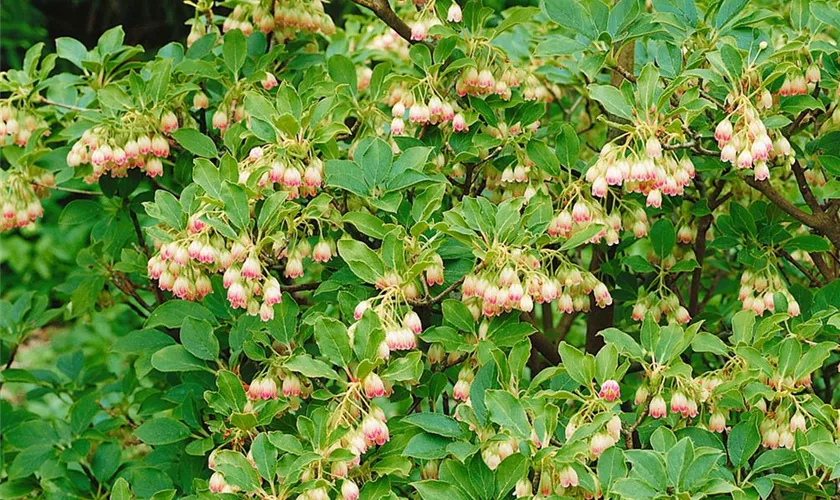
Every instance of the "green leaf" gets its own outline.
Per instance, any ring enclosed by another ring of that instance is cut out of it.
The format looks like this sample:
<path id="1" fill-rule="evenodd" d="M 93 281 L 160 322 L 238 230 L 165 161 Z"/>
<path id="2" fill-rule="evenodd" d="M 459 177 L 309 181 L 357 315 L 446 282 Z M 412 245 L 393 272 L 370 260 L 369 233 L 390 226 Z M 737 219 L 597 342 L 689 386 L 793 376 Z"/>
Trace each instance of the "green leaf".
<path id="1" fill-rule="evenodd" d="M 163 445 L 175 443 L 186 439 L 190 434 L 189 428 L 180 422 L 167 417 L 157 417 L 149 420 L 140 425 L 135 431 L 135 435 L 146 444 L 154 446 L 159 445 Z"/>
<path id="2" fill-rule="evenodd" d="M 80 69 L 84 70 L 86 69 L 82 64 L 83 61 L 89 60 L 87 48 L 79 41 L 68 37 L 60 37 L 55 40 L 56 52 L 59 58 L 69 61 Z"/>
<path id="3" fill-rule="evenodd" d="M 246 40 L 244 35 L 240 29 L 233 29 L 224 34 L 222 51 L 225 64 L 235 79 L 238 79 L 238 74 L 244 63 L 246 55 Z"/>
<path id="4" fill-rule="evenodd" d="M 440 436 L 425 433 L 421 433 L 412 437 L 408 442 L 402 454 L 409 457 L 426 460 L 439 459 L 446 457 L 448 453 L 447 447 L 452 441 L 450 439 Z"/>
<path id="5" fill-rule="evenodd" d="M 800 31 L 807 27 L 810 14 L 810 0 L 791 0 L 790 14 L 791 22 L 793 28 Z"/>
<path id="6" fill-rule="evenodd" d="M 720 28 L 737 15 L 742 12 L 748 0 L 724 0 L 719 9 L 718 14 L 715 20 L 715 27 Z"/>
<path id="7" fill-rule="evenodd" d="M 580 140 L 577 133 L 573 127 L 567 123 L 563 123 L 557 136 L 555 143 L 555 153 L 561 165 L 570 168 L 576 164 L 579 156 Z"/>
<path id="8" fill-rule="evenodd" d="M 218 157 L 218 151 L 213 140 L 196 129 L 188 128 L 180 128 L 171 133 L 173 138 L 183 147 L 190 152 L 200 157 L 213 158 Z"/>
<path id="9" fill-rule="evenodd" d="M 353 273 L 365 282 L 372 284 L 385 273 L 385 267 L 384 263 L 380 257 L 363 243 L 352 239 L 342 239 L 337 243 L 338 252 L 341 257 L 348 265 Z"/>
<path id="10" fill-rule="evenodd" d="M 595 236 L 600 233 L 604 226 L 600 224 L 591 223 L 585 228 L 577 232 L 570 238 L 563 243 L 560 248 L 561 251 L 571 250 L 590 241 Z"/>
<path id="11" fill-rule="evenodd" d="M 85 224 L 96 220 L 102 218 L 102 205 L 92 200 L 79 199 L 70 201 L 64 208 L 61 213 L 58 221 L 59 225 L 71 226 L 76 225 Z"/>
<path id="12" fill-rule="evenodd" d="M 128 482 L 124 478 L 120 477 L 114 483 L 111 489 L 110 500 L 131 500 L 132 494 Z"/>
<path id="13" fill-rule="evenodd" d="M 632 108 L 624 96 L 619 89 L 610 85 L 606 85 L 590 84 L 588 87 L 591 97 L 602 104 L 607 111 L 612 114 L 625 119 L 629 121 L 633 119 Z"/>
<path id="14" fill-rule="evenodd" d="M 418 381 L 423 372 L 422 355 L 419 351 L 413 351 L 407 355 L 391 362 L 386 369 L 382 372 L 381 376 L 383 380 L 396 382 L 413 381 Z"/>
<path id="15" fill-rule="evenodd" d="M 187 317 L 183 323 L 180 332 L 180 339 L 185 349 L 191 354 L 202 360 L 214 361 L 218 357 L 220 348 L 218 340 L 214 334 L 212 325 L 208 321 Z"/>
<path id="16" fill-rule="evenodd" d="M 215 199 L 221 199 L 222 185 L 221 175 L 218 169 L 208 160 L 204 158 L 197 158 L 194 160 L 193 175 L 193 179 L 195 183 L 202 187 L 208 195 Z"/>
<path id="17" fill-rule="evenodd" d="M 756 320 L 755 314 L 751 311 L 739 311 L 733 315 L 732 320 L 733 335 L 731 342 L 734 344 L 743 344 L 750 345 L 752 344 L 753 332 Z"/>
<path id="18" fill-rule="evenodd" d="M 230 221 L 236 228 L 243 229 L 247 228 L 250 218 L 250 211 L 247 194 L 242 187 L 225 180 L 222 191 L 222 200 L 225 205 L 225 213 Z"/>
<path id="19" fill-rule="evenodd" d="M 265 479 L 269 481 L 273 480 L 275 468 L 277 464 L 277 449 L 270 442 L 266 433 L 259 433 L 250 446 L 250 451 L 258 472 Z"/>
<path id="20" fill-rule="evenodd" d="M 149 328 L 160 326 L 168 328 L 180 328 L 187 317 L 191 317 L 199 319 L 203 319 L 211 322 L 215 322 L 215 317 L 205 307 L 198 303 L 189 301 L 175 300 L 170 300 L 157 307 L 146 321 L 144 327 Z"/>
<path id="21" fill-rule="evenodd" d="M 760 472 L 781 467 L 794 462 L 797 461 L 797 455 L 793 450 L 783 449 L 771 449 L 764 452 L 756 458 L 751 469 L 749 476 L 752 476 Z"/>
<path id="22" fill-rule="evenodd" d="M 464 303 L 458 300 L 452 299 L 443 300 L 442 307 L 441 305 L 443 316 L 445 321 L 461 331 L 468 332 L 473 332 L 475 323 L 472 314 Z"/>
<path id="23" fill-rule="evenodd" d="M 520 401 L 507 391 L 499 390 L 488 390 L 485 394 L 485 402 L 490 413 L 491 420 L 501 426 L 502 428 L 512 432 L 514 436 L 525 439 L 530 437 L 531 427 L 524 409 Z"/>
<path id="24" fill-rule="evenodd" d="M 673 223 L 667 219 L 660 219 L 650 228 L 650 238 L 652 246 L 658 257 L 662 259 L 668 256 L 671 252 L 676 242 L 676 232 Z"/>
<path id="25" fill-rule="evenodd" d="M 537 140 L 530 140 L 526 147 L 526 153 L 529 159 L 539 168 L 549 174 L 555 176 L 559 175 L 560 171 L 560 162 L 556 156 L 551 151 L 544 142 Z"/>
<path id="26" fill-rule="evenodd" d="M 561 342 L 558 348 L 563 364 L 567 371 L 570 377 L 581 385 L 588 386 L 594 377 L 595 368 L 592 358 L 581 352 L 581 351 L 565 342 Z"/>
<path id="27" fill-rule="evenodd" d="M 619 352 L 628 356 L 636 360 L 641 360 L 643 357 L 642 347 L 629 335 L 615 328 L 609 328 L 601 331 L 599 334 L 604 337 L 606 343 L 615 345 Z"/>
<path id="28" fill-rule="evenodd" d="M 104 482 L 111 478 L 119 467 L 121 456 L 121 448 L 117 443 L 111 442 L 104 442 L 99 445 L 91 460 L 91 470 L 95 478 L 100 482 Z"/>
<path id="29" fill-rule="evenodd" d="M 247 396 L 241 382 L 240 378 L 232 372 L 228 370 L 220 370 L 217 376 L 216 382 L 219 393 L 228 405 L 235 410 L 239 412 L 243 412 L 247 404 Z"/>
<path id="30" fill-rule="evenodd" d="M 223 450 L 215 453 L 214 460 L 215 470 L 223 474 L 227 483 L 240 488 L 248 492 L 252 492 L 258 487 L 260 480 L 258 473 L 245 456 L 240 453 L 229 450 Z"/>
<path id="31" fill-rule="evenodd" d="M 692 341 L 692 349 L 696 352 L 708 352 L 723 356 L 727 356 L 729 352 L 728 346 L 719 338 L 711 333 L 701 332 L 696 335 Z"/>
<path id="32" fill-rule="evenodd" d="M 605 491 L 609 491 L 614 483 L 627 475 L 627 468 L 623 451 L 618 446 L 613 446 L 604 451 L 598 459 L 597 468 L 597 474 L 602 486 Z"/>
<path id="33" fill-rule="evenodd" d="M 348 333 L 344 324 L 332 318 L 320 317 L 315 324 L 315 336 L 316 342 L 322 355 L 329 359 L 333 364 L 344 367 L 347 367 L 352 358 L 352 351 L 350 346 Z"/>
<path id="34" fill-rule="evenodd" d="M 727 446 L 730 460 L 734 466 L 739 467 L 744 466 L 759 447 L 761 440 L 757 424 L 752 420 L 748 420 L 739 423 L 734 426 L 728 437 Z"/>
<path id="35" fill-rule="evenodd" d="M 331 79 L 337 83 L 347 84 L 353 94 L 357 94 L 357 79 L 355 66 L 349 58 L 340 54 L 336 54 L 329 58 L 327 65 L 328 71 Z"/>
<path id="36" fill-rule="evenodd" d="M 160 372 L 173 372 L 196 371 L 207 370 L 205 363 L 191 354 L 181 345 L 176 344 L 162 348 L 153 354 L 151 358 L 151 365 Z"/>
<path id="37" fill-rule="evenodd" d="M 324 362 L 313 358 L 307 355 L 297 355 L 285 363 L 284 367 L 291 371 L 301 374 L 309 378 L 324 378 L 337 380 L 339 378 L 336 372 L 331 366 Z"/>
<path id="38" fill-rule="evenodd" d="M 446 437 L 456 438 L 464 433 L 456 420 L 446 415 L 435 413 L 424 412 L 409 415 L 402 419 L 402 422 L 418 427 L 429 433 Z"/>
<path id="39" fill-rule="evenodd" d="M 655 100 L 657 85 L 659 78 L 659 72 L 654 64 L 648 63 L 642 70 L 637 81 L 637 88 L 639 101 L 643 110 L 648 110 L 655 105 Z"/>

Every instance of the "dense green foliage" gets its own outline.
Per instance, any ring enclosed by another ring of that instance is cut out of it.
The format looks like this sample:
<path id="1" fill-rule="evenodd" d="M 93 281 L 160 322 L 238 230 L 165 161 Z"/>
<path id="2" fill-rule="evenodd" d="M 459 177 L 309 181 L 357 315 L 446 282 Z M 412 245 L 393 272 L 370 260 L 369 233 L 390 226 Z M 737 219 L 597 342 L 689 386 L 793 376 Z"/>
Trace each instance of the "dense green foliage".
<path id="1" fill-rule="evenodd" d="M 185 498 L 490 500 L 508 498 L 837 498 L 840 475 L 840 401 L 838 366 L 840 239 L 840 8 L 826 1 L 544 0 L 539 7 L 428 0 L 393 5 L 384 0 L 358 0 L 354 13 L 335 20 L 318 0 L 199 0 L 187 40 L 169 43 L 153 54 L 126 43 L 122 27 L 106 30 L 93 48 L 67 37 L 29 48 L 18 69 L 0 73 L 2 296 L 0 315 L 2 444 L 0 498 Z"/>

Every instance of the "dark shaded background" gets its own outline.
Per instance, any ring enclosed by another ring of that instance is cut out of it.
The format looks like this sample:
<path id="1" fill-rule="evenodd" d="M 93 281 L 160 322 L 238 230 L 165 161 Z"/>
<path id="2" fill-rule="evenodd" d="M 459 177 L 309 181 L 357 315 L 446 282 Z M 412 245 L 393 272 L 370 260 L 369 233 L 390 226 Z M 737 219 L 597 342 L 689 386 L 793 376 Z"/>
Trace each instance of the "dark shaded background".
<path id="1" fill-rule="evenodd" d="M 0 0 L 0 69 L 19 68 L 25 51 L 35 43 L 46 42 L 50 51 L 54 49 L 54 38 L 67 36 L 78 39 L 89 48 L 95 45 L 101 33 L 115 25 L 123 25 L 126 36 L 125 43 L 131 45 L 139 44 L 147 48 L 147 55 L 153 55 L 156 49 L 172 41 L 184 41 L 189 31 L 184 22 L 192 17 L 194 9 L 179 0 Z M 339 26 L 343 25 L 343 14 L 358 10 L 349 0 L 333 0 L 324 6 Z M 536 6 L 537 0 L 484 0 L 484 4 L 498 10 L 515 5 L 530 4 Z"/>
<path id="2" fill-rule="evenodd" d="M 0 4 L 0 53 L 3 69 L 19 67 L 26 49 L 38 42 L 45 42 L 53 51 L 55 38 L 67 36 L 80 40 L 89 48 L 95 45 L 101 33 L 113 26 L 122 24 L 126 33 L 126 44 L 140 44 L 149 49 L 154 49 L 174 40 L 184 40 L 189 30 L 184 21 L 190 18 L 194 10 L 178 0 L 3 0 Z"/>

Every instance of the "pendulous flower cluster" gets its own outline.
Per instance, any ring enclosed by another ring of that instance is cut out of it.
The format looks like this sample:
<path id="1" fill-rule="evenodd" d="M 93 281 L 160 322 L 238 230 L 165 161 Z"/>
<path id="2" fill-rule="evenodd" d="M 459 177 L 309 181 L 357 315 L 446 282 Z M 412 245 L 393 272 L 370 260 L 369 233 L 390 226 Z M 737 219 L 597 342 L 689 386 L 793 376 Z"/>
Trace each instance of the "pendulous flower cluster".
<path id="1" fill-rule="evenodd" d="M 654 135 L 634 141 L 638 147 L 608 143 L 602 148 L 595 164 L 587 170 L 585 179 L 591 184 L 592 195 L 599 198 L 605 197 L 611 187 L 623 187 L 627 193 L 640 193 L 646 196 L 647 207 L 661 208 L 663 195 L 670 196 L 681 196 L 695 175 L 695 167 L 688 156 L 679 157 L 673 151 L 664 150 L 659 140 Z"/>
<path id="2" fill-rule="evenodd" d="M 92 172 L 84 177 L 86 183 L 95 183 L 104 173 L 114 177 L 126 177 L 130 168 L 138 168 L 151 177 L 161 176 L 164 172 L 163 160 L 170 155 L 170 139 L 166 136 L 179 127 L 179 120 L 173 111 L 165 111 L 158 117 L 150 114 L 130 113 L 123 116 L 119 124 L 101 124 L 86 130 L 78 141 L 74 143 L 66 158 L 68 166 L 75 167 L 89 164 L 92 168 Z"/>
<path id="3" fill-rule="evenodd" d="M 2 211 L 0 218 L 0 231 L 28 226 L 39 218 L 43 216 L 43 209 L 40 200 L 50 195 L 48 189 L 55 186 L 55 180 L 52 174 L 38 169 L 31 168 L 22 170 L 10 170 L 4 177 L 0 178 L 0 204 Z"/>
<path id="4" fill-rule="evenodd" d="M 482 316 L 490 317 L 514 310 L 528 312 L 532 311 L 535 303 L 548 303 L 556 301 L 559 311 L 569 314 L 576 311 L 588 311 L 590 307 L 589 294 L 593 295 L 596 304 L 602 308 L 612 303 L 612 297 L 604 284 L 588 271 L 583 271 L 559 254 L 540 254 L 550 265 L 546 267 L 536 255 L 519 249 L 513 249 L 498 259 L 489 258 L 484 262 L 489 265 L 480 271 L 466 276 L 462 288 L 462 299 L 476 319 Z"/>

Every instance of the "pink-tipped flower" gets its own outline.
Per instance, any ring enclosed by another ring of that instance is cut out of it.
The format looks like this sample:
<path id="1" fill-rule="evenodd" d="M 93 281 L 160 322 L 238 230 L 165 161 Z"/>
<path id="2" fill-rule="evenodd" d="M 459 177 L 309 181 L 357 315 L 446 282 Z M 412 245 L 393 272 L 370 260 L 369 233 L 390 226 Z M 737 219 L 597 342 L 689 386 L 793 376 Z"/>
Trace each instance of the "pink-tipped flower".
<path id="1" fill-rule="evenodd" d="M 260 262 L 254 257 L 252 256 L 247 258 L 243 264 L 241 271 L 241 275 L 246 278 L 255 279 L 261 277 L 261 269 Z"/>
<path id="2" fill-rule="evenodd" d="M 313 250 L 313 255 L 312 257 L 315 262 L 324 263 L 329 261 L 332 258 L 330 246 L 326 240 L 320 240 L 315 246 Z"/>
<path id="3" fill-rule="evenodd" d="M 655 137 L 651 137 L 647 139 L 645 146 L 646 155 L 652 159 L 662 158 L 662 150 L 661 143 Z"/>
<path id="4" fill-rule="evenodd" d="M 172 111 L 167 111 L 161 116 L 160 125 L 161 130 L 166 133 L 176 130 L 179 126 L 178 122 L 177 117 Z"/>
<path id="5" fill-rule="evenodd" d="M 526 477 L 519 480 L 516 484 L 514 492 L 514 496 L 518 499 L 523 498 L 528 498 L 533 496 L 533 487 L 531 481 Z M 551 488 L 548 488 L 548 492 L 546 496 L 551 493 Z M 543 476 L 549 476 L 548 474 Z"/>
<path id="6" fill-rule="evenodd" d="M 411 28 L 411 32 L 410 37 L 412 41 L 421 41 L 425 39 L 427 34 L 427 29 L 426 24 L 422 21 L 418 21 L 413 24 Z"/>
<path id="7" fill-rule="evenodd" d="M 495 84 L 495 80 L 492 74 L 488 69 L 484 69 L 479 72 L 478 79 L 478 87 L 484 89 L 492 89 Z"/>
<path id="8" fill-rule="evenodd" d="M 266 90 L 271 90 L 279 85 L 277 80 L 275 76 L 270 72 L 266 72 L 264 77 L 261 81 L 262 87 Z"/>
<path id="9" fill-rule="evenodd" d="M 149 159 L 144 168 L 147 175 L 151 177 L 157 177 L 163 175 L 164 169 L 162 161 L 158 157 L 153 157 Z"/>
<path id="10" fill-rule="evenodd" d="M 606 306 L 611 305 L 613 301 L 611 296 L 605 284 L 600 281 L 594 288 L 593 292 L 597 305 L 602 308 Z"/>
<path id="11" fill-rule="evenodd" d="M 579 485 L 579 479 L 577 473 L 574 468 L 570 466 L 566 466 L 565 468 L 561 470 L 558 477 L 561 487 L 565 488 L 576 487 Z"/>
<path id="12" fill-rule="evenodd" d="M 805 432 L 806 430 L 806 421 L 804 415 L 800 412 L 797 411 L 795 415 L 791 419 L 789 425 L 790 431 L 795 433 L 798 430 Z"/>
<path id="13" fill-rule="evenodd" d="M 719 144 L 726 144 L 731 140 L 733 132 L 733 127 L 731 123 L 727 117 L 717 125 L 714 135 Z"/>
<path id="14" fill-rule="evenodd" d="M 209 490 L 214 493 L 222 493 L 227 486 L 226 480 L 222 474 L 218 472 L 214 472 L 211 477 L 209 481 Z"/>
<path id="15" fill-rule="evenodd" d="M 294 279 L 303 276 L 304 272 L 302 260 L 298 257 L 294 258 L 290 258 L 287 262 L 284 274 L 287 278 Z"/>
<path id="16" fill-rule="evenodd" d="M 160 135 L 156 135 L 152 140 L 152 144 L 151 149 L 152 154 L 158 157 L 168 157 L 170 152 L 169 148 L 169 144 L 165 137 Z"/>
<path id="17" fill-rule="evenodd" d="M 228 126 L 228 116 L 226 110 L 220 109 L 213 114 L 212 119 L 212 127 L 221 131 L 224 131 Z"/>
<path id="18" fill-rule="evenodd" d="M 733 144 L 727 144 L 722 148 L 720 157 L 721 161 L 728 162 L 734 164 L 737 158 L 737 152 Z"/>
<path id="19" fill-rule="evenodd" d="M 274 319 L 274 310 L 271 304 L 265 301 L 264 300 L 260 306 L 259 313 L 260 317 L 263 322 L 267 322 Z"/>
<path id="20" fill-rule="evenodd" d="M 408 328 L 415 334 L 420 334 L 422 331 L 422 325 L 421 320 L 418 314 L 413 311 L 409 311 L 405 316 L 403 321 L 404 325 Z"/>
<path id="21" fill-rule="evenodd" d="M 673 413 L 687 413 L 688 409 L 688 401 L 685 395 L 681 392 L 677 390 L 672 396 L 670 404 L 670 411 Z"/>
<path id="22" fill-rule="evenodd" d="M 361 319 L 365 311 L 370 308 L 370 302 L 366 300 L 358 303 L 354 310 L 354 317 L 357 321 Z"/>
<path id="23" fill-rule="evenodd" d="M 608 189 L 608 182 L 606 178 L 602 177 L 597 177 L 592 185 L 591 190 L 593 196 L 599 198 L 606 196 Z"/>
<path id="24" fill-rule="evenodd" d="M 385 396 L 385 389 L 384 384 L 380 377 L 375 373 L 372 372 L 366 376 L 363 382 L 366 397 L 370 399 Z"/>
<path id="25" fill-rule="evenodd" d="M 800 307 L 797 301 L 796 301 L 791 298 L 791 299 L 788 300 L 788 309 L 787 311 L 790 317 L 799 316 L 800 314 Z"/>
<path id="26" fill-rule="evenodd" d="M 461 113 L 457 113 L 454 117 L 452 121 L 452 127 L 455 132 L 464 132 L 468 131 L 468 126 L 466 122 L 465 116 Z"/>
<path id="27" fill-rule="evenodd" d="M 302 182 L 302 178 L 300 173 L 296 168 L 289 166 L 291 167 L 286 168 L 283 175 L 283 183 L 286 187 L 291 188 L 295 188 L 300 187 Z"/>
<path id="28" fill-rule="evenodd" d="M 759 181 L 767 180 L 770 175 L 769 167 L 765 161 L 761 161 L 756 164 L 754 170 L 754 178 Z"/>
<path id="29" fill-rule="evenodd" d="M 273 378 L 265 378 L 260 385 L 260 390 L 259 397 L 264 400 L 275 399 L 277 398 L 277 384 Z"/>
<path id="30" fill-rule="evenodd" d="M 587 205 L 583 202 L 578 201 L 574 205 L 572 211 L 572 218 L 574 222 L 578 223 L 582 223 L 589 222 L 591 218 L 590 210 Z"/>
<path id="31" fill-rule="evenodd" d="M 282 387 L 282 391 L 283 395 L 287 398 L 295 396 L 300 396 L 302 388 L 301 387 L 301 382 L 297 375 L 290 373 L 283 380 Z"/>
<path id="32" fill-rule="evenodd" d="M 816 64 L 811 64 L 806 70 L 805 77 L 806 83 L 818 83 L 821 78 L 821 73 L 819 68 Z"/>
<path id="33" fill-rule="evenodd" d="M 471 384 L 465 380 L 459 378 L 454 386 L 453 391 L 453 399 L 460 401 L 465 402 L 469 399 L 469 396 Z"/>
<path id="34" fill-rule="evenodd" d="M 726 419 L 722 412 L 714 412 L 710 417 L 709 421 L 708 428 L 711 432 L 722 433 L 726 430 Z"/>
<path id="35" fill-rule="evenodd" d="M 394 117 L 391 123 L 391 135 L 402 135 L 405 130 L 405 123 L 401 117 Z"/>
<path id="36" fill-rule="evenodd" d="M 247 301 L 248 297 L 244 287 L 240 282 L 234 282 L 228 289 L 227 294 L 227 298 L 232 308 L 245 308 L 247 305 Z"/>
<path id="37" fill-rule="evenodd" d="M 685 324 L 689 322 L 691 318 L 688 310 L 684 307 L 680 306 L 677 310 L 675 314 L 675 319 L 677 323 L 681 324 Z"/>
<path id="38" fill-rule="evenodd" d="M 651 401 L 649 405 L 649 413 L 652 418 L 657 419 L 665 417 L 667 413 L 667 406 L 665 401 L 663 397 L 657 394 Z"/>
<path id="39" fill-rule="evenodd" d="M 635 393 L 634 400 L 634 405 L 640 405 L 646 402 L 649 395 L 649 391 L 647 385 L 642 384 L 638 387 Z"/>
<path id="40" fill-rule="evenodd" d="M 342 500 L 358 500 L 360 492 L 358 487 L 354 481 L 347 479 L 343 481 L 341 489 L 342 496 Z"/>
<path id="41" fill-rule="evenodd" d="M 448 10 L 447 15 L 447 22 L 460 23 L 462 20 L 462 11 L 460 7 L 457 2 L 453 0 Z"/>
<path id="42" fill-rule="evenodd" d="M 660 190 L 654 189 L 649 192 L 646 201 L 646 206 L 649 207 L 660 208 L 662 203 L 662 194 Z"/>
<path id="43" fill-rule="evenodd" d="M 597 458 L 602 452 L 611 447 L 615 444 L 615 440 L 608 433 L 599 432 L 592 437 L 590 443 L 590 452 L 593 456 Z"/>
<path id="44" fill-rule="evenodd" d="M 618 382 L 614 380 L 606 380 L 602 385 L 598 396 L 607 401 L 613 401 L 620 397 L 620 388 Z"/>
<path id="45" fill-rule="evenodd" d="M 737 156 L 737 166 L 744 169 L 752 166 L 753 161 L 753 157 L 750 151 L 745 149 Z"/>
<path id="46" fill-rule="evenodd" d="M 193 97 L 193 109 L 206 109 L 209 105 L 209 99 L 207 95 L 199 91 Z"/>

